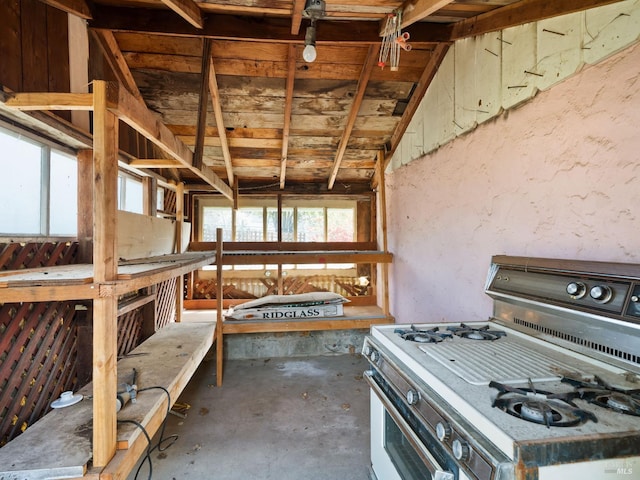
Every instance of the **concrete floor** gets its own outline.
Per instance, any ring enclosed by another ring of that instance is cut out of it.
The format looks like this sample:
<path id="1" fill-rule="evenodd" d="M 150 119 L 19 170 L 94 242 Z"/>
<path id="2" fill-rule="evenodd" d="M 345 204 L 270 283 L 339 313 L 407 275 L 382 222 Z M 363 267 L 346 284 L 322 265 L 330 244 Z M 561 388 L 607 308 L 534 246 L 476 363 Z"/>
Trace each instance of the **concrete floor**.
<path id="1" fill-rule="evenodd" d="M 369 389 L 361 374 L 368 367 L 361 355 L 338 355 L 268 358 L 252 360 L 229 360 L 225 362 L 223 387 L 215 387 L 215 361 L 211 359 L 203 362 L 177 402 L 190 404 L 185 420 L 169 414 L 165 435 L 177 434 L 180 438 L 164 452 L 153 451 L 152 456 L 154 480 L 210 479 L 221 480 L 334 480 L 369 480 Z M 144 464 L 137 478 L 148 479 L 149 466 Z M 135 468 L 129 479 L 134 480 Z"/>

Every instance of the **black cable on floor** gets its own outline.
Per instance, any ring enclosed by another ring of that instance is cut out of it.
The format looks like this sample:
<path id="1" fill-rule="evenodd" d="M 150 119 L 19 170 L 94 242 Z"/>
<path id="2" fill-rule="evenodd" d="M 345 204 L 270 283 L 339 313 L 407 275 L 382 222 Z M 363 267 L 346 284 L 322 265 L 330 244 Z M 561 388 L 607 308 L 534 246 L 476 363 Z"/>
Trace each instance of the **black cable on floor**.
<path id="1" fill-rule="evenodd" d="M 171 407 L 171 399 L 169 391 L 165 387 L 159 386 L 151 386 L 137 391 L 138 393 L 154 389 L 161 389 L 166 393 L 168 398 L 167 411 L 160 430 L 160 438 L 158 442 L 155 446 L 151 447 L 151 439 L 148 433 L 142 424 L 134 420 L 118 420 L 118 423 L 130 423 L 136 425 L 143 433 L 147 439 L 148 443 L 146 453 L 137 470 L 134 479 L 137 480 L 141 469 L 145 462 L 148 462 L 149 466 L 149 471 L 148 480 L 152 480 L 153 469 L 151 455 L 153 451 L 157 449 L 159 452 L 163 452 L 173 445 L 178 438 L 177 433 L 164 438 L 164 434 Z M 171 441 L 167 446 L 162 446 L 166 441 Z"/>

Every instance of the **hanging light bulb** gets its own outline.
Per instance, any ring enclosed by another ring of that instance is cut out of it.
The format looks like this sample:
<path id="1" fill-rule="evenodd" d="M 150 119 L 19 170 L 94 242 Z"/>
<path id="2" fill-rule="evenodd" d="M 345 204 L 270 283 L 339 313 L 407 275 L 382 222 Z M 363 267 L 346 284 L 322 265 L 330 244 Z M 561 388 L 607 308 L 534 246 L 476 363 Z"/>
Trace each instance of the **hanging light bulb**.
<path id="1" fill-rule="evenodd" d="M 303 16 L 310 19 L 310 25 L 307 27 L 305 37 L 305 47 L 303 51 L 303 58 L 305 61 L 310 63 L 315 61 L 317 56 L 316 47 L 316 20 L 325 16 L 325 0 L 306 0 Z"/>
<path id="2" fill-rule="evenodd" d="M 315 45 L 316 41 L 316 33 L 315 20 L 311 20 L 311 25 L 307 27 L 305 37 L 305 47 L 303 51 L 303 58 L 306 62 L 310 63 L 315 61 L 317 56 Z"/>

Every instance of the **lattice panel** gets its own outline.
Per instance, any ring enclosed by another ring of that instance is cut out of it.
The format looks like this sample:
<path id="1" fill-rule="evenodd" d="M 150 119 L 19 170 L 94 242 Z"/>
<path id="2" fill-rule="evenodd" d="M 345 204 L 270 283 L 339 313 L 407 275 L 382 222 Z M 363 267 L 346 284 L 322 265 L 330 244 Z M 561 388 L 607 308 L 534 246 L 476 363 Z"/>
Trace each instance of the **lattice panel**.
<path id="1" fill-rule="evenodd" d="M 171 213 L 176 214 L 176 192 L 165 188 L 164 199 L 164 213 Z"/>
<path id="2" fill-rule="evenodd" d="M 35 268 L 59 265 L 66 265 L 75 263 L 78 246 L 78 242 L 46 243 L 21 243 L 13 242 L 11 243 L 0 243 L 0 270 L 16 270 L 26 268 Z"/>
<path id="3" fill-rule="evenodd" d="M 176 316 L 176 278 L 173 278 L 161 283 L 157 284 L 156 299 L 156 311 L 155 315 L 156 321 L 155 329 L 156 331 L 166 326 L 175 320 Z"/>
<path id="4" fill-rule="evenodd" d="M 136 347 L 138 346 L 141 340 L 143 317 L 143 306 L 118 317 L 118 357 L 123 356 L 127 354 Z"/>
<path id="5" fill-rule="evenodd" d="M 0 446 L 14 438 L 48 411 L 51 400 L 57 398 L 64 390 L 74 390 L 76 385 L 76 375 L 77 335 L 75 325 L 75 307 L 73 302 L 37 302 L 39 303 L 5 304 L 0 307 L 0 406 Z"/>

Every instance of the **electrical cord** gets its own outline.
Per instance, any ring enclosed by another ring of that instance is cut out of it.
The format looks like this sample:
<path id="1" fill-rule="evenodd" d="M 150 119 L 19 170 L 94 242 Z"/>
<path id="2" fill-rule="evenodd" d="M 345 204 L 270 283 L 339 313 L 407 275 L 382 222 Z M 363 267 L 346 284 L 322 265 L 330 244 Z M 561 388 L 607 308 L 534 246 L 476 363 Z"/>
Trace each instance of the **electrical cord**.
<path id="1" fill-rule="evenodd" d="M 169 392 L 165 387 L 159 386 L 153 386 L 138 390 L 138 393 L 154 389 L 160 389 L 164 391 L 168 397 L 167 410 L 166 414 L 161 426 L 160 433 L 160 438 L 158 442 L 155 446 L 151 446 L 152 441 L 149 434 L 142 424 L 134 420 L 118 420 L 118 423 L 130 423 L 136 425 L 144 434 L 148 442 L 146 453 L 135 474 L 134 479 L 137 480 L 141 469 L 146 461 L 149 465 L 149 469 L 148 480 L 152 480 L 153 468 L 151 455 L 156 448 L 160 452 L 165 451 L 175 443 L 179 437 L 176 433 L 165 438 L 164 435 L 167 421 L 171 407 L 171 397 Z M 171 442 L 165 446 L 162 445 L 169 441 Z"/>

